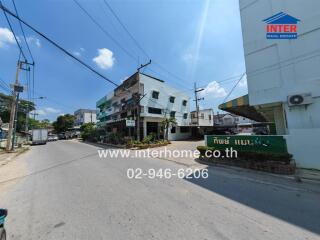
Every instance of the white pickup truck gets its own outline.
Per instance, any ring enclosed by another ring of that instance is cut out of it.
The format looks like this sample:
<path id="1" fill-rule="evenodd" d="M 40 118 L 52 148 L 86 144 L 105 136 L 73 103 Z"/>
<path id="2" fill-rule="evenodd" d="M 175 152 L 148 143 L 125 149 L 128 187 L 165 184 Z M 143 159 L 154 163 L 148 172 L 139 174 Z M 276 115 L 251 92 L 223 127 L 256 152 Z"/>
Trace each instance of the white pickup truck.
<path id="1" fill-rule="evenodd" d="M 32 143 L 33 145 L 40 144 L 46 144 L 48 139 L 48 130 L 46 129 L 33 129 L 32 132 Z"/>

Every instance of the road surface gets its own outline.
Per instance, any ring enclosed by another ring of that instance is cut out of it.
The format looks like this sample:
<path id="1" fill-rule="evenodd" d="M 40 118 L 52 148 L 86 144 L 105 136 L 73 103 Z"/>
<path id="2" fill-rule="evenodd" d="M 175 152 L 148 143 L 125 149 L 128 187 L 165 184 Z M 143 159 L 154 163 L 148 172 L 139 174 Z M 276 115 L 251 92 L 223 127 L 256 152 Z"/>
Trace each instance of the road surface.
<path id="1" fill-rule="evenodd" d="M 257 174 L 250 171 L 238 171 L 226 168 L 209 167 L 209 179 L 205 180 L 170 178 L 172 179 L 128 179 L 126 172 L 128 168 L 137 168 L 150 169 L 169 168 L 175 171 L 186 166 L 159 159 L 127 159 L 115 158 L 99 159 L 97 152 L 98 147 L 73 141 L 60 141 L 41 146 L 33 146 L 29 152 L 23 154 L 15 161 L 26 166 L 26 171 L 6 182 L 0 183 L 0 206 L 10 209 L 7 221 L 7 228 L 9 239 L 33 240 L 38 239 L 96 239 L 147 239 L 180 240 L 184 239 L 221 240 L 234 239 L 238 240 L 275 239 L 283 240 L 304 239 L 320 239 L 320 192 L 306 190 L 303 185 L 279 178 L 273 178 L 265 174 Z"/>

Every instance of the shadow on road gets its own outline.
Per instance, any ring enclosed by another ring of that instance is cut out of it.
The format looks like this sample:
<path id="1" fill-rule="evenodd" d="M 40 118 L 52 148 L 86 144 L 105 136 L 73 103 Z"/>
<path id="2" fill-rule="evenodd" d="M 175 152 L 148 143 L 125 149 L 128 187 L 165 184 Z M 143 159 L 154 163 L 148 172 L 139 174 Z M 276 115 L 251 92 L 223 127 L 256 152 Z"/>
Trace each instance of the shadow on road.
<path id="1" fill-rule="evenodd" d="M 258 174 L 254 174 L 234 171 L 231 172 L 223 168 L 208 166 L 209 175 L 208 179 L 196 179 L 194 178 L 185 180 L 232 200 L 272 216 L 303 228 L 320 235 L 320 194 L 315 192 L 300 191 L 301 186 L 297 187 L 299 183 L 292 182 L 292 183 L 285 179 L 288 185 L 287 187 L 276 183 L 261 181 Z"/>

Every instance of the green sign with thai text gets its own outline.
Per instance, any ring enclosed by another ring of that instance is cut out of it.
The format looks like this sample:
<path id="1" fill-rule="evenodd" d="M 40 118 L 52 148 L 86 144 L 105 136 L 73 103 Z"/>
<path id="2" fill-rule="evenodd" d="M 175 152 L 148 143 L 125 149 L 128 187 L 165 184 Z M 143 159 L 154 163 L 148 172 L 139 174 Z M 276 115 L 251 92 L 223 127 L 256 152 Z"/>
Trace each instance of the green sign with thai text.
<path id="1" fill-rule="evenodd" d="M 227 148 L 232 148 L 240 152 L 242 151 L 251 152 L 257 152 L 280 153 L 288 153 L 287 148 L 286 141 L 283 136 L 273 136 L 255 135 L 251 136 L 235 135 L 205 135 L 206 146 L 213 147 L 218 150 L 223 150 Z"/>

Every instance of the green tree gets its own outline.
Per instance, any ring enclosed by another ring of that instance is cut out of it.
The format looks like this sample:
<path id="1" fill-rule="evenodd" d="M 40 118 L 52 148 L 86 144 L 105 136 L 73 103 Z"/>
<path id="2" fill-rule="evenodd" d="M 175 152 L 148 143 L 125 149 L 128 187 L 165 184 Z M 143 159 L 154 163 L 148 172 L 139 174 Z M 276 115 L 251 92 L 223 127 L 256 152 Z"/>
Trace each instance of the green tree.
<path id="1" fill-rule="evenodd" d="M 17 125 L 17 131 L 23 131 L 25 130 L 26 118 L 26 114 L 34 110 L 35 110 L 35 106 L 33 102 L 28 101 L 21 99 L 20 99 L 18 104 Z M 10 114 L 12 106 L 12 96 L 3 94 L 4 93 L 0 93 L 0 116 L 2 120 L 4 123 L 8 123 L 10 119 Z"/>
<path id="2" fill-rule="evenodd" d="M 176 119 L 171 117 L 169 118 L 165 118 L 161 123 L 162 130 L 163 128 L 165 132 L 164 137 L 165 140 L 168 140 L 169 130 L 170 126 L 173 126 L 177 124 Z"/>
<path id="3" fill-rule="evenodd" d="M 68 128 L 72 128 L 74 125 L 75 118 L 74 116 L 69 114 L 65 114 L 58 117 L 56 121 L 52 124 L 56 132 L 59 133 L 64 132 L 68 130 Z"/>
<path id="4" fill-rule="evenodd" d="M 84 139 L 82 140 L 97 141 L 98 139 L 98 130 L 96 128 L 94 123 L 86 123 L 80 126 L 81 137 Z"/>
<path id="5" fill-rule="evenodd" d="M 46 119 L 44 119 L 39 122 L 40 128 L 47 128 L 51 127 L 51 125 L 50 120 Z"/>
<path id="6" fill-rule="evenodd" d="M 28 121 L 29 129 L 36 129 L 41 128 L 40 121 L 32 118 L 29 118 Z"/>

